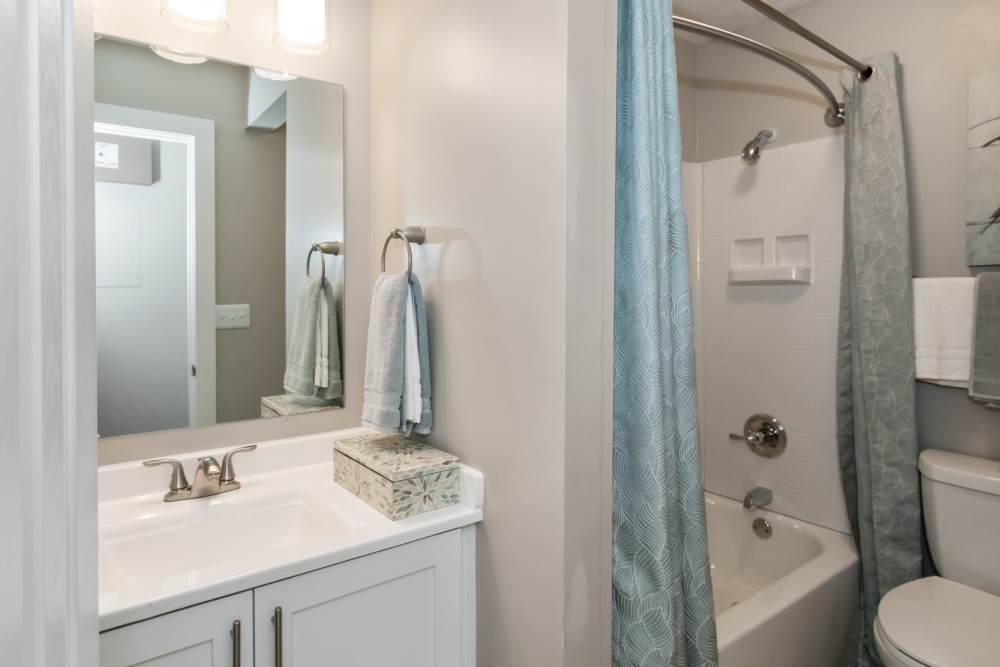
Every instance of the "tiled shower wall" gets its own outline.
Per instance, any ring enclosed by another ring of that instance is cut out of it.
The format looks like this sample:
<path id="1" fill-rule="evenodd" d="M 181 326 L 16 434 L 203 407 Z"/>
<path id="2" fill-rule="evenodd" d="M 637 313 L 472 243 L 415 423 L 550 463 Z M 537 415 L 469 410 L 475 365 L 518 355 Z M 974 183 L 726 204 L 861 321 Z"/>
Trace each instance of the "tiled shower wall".
<path id="1" fill-rule="evenodd" d="M 685 163 L 685 197 L 690 229 L 699 410 L 706 489 L 739 501 L 755 485 L 774 490 L 774 511 L 849 533 L 839 475 L 836 437 L 835 372 L 843 208 L 843 140 L 836 137 L 777 148 L 766 148 L 759 163 L 748 167 L 737 156 L 700 164 Z M 762 237 L 768 247 L 776 236 L 808 233 L 812 243 L 813 277 L 812 285 L 728 285 L 730 254 L 734 240 Z M 745 419 L 760 411 L 780 418 L 788 431 L 788 447 L 776 460 L 757 457 L 743 443 L 729 440 L 728 433 L 741 433 Z"/>

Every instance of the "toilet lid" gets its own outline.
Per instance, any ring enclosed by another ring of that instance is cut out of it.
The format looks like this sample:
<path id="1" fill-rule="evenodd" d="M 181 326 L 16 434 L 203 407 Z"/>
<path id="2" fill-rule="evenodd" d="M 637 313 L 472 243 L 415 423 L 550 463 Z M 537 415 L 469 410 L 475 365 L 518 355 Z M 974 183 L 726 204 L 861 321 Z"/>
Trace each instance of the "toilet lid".
<path id="1" fill-rule="evenodd" d="M 899 650 L 923 664 L 933 667 L 997 667 L 1000 654 L 1000 598 L 964 585 L 938 577 L 930 577 L 905 584 L 892 590 L 883 598 L 878 611 L 878 620 L 885 637 Z"/>

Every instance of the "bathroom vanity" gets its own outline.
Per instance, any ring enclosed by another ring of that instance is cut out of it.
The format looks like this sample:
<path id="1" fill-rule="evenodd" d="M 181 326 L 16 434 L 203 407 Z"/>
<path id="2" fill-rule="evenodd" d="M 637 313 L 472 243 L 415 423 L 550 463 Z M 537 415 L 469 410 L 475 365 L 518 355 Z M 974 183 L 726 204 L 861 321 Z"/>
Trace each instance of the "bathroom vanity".
<path id="1" fill-rule="evenodd" d="M 460 504 L 393 522 L 334 482 L 332 452 L 336 440 L 363 432 L 358 429 L 265 443 L 234 461 L 240 490 L 199 499 L 164 502 L 170 475 L 166 468 L 145 468 L 138 461 L 99 468 L 100 614 L 101 667 L 144 665 L 299 667 L 322 664 L 378 666 L 475 664 L 475 524 L 482 519 L 483 478 L 479 472 L 462 466 Z M 199 457 L 222 455 L 214 451 L 187 455 L 180 460 L 192 472 Z"/>

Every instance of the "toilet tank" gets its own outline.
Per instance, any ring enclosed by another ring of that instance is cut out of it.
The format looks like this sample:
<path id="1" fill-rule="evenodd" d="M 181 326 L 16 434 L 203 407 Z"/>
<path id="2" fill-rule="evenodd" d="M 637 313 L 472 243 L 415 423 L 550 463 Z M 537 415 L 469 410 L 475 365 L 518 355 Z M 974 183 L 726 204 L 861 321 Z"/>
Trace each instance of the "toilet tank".
<path id="1" fill-rule="evenodd" d="M 942 577 L 1000 596 L 1000 462 L 992 460 L 935 450 L 925 450 L 920 454 L 919 467 L 921 474 L 924 519 L 930 551 L 935 565 Z"/>

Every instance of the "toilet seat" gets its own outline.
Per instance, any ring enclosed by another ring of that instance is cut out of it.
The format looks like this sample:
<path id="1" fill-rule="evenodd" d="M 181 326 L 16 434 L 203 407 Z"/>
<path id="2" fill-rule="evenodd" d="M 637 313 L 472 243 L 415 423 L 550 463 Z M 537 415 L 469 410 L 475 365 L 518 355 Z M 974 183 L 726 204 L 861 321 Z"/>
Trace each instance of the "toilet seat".
<path id="1" fill-rule="evenodd" d="M 874 638 L 878 650 L 879 656 L 882 660 L 885 667 L 927 667 L 926 663 L 920 662 L 899 650 L 891 641 L 886 638 L 877 616 L 874 625 Z"/>
<path id="2" fill-rule="evenodd" d="M 890 591 L 881 602 L 874 628 L 877 642 L 904 667 L 996 667 L 1000 650 L 1000 598 L 967 586 L 938 577 L 929 577 L 902 585 Z"/>

